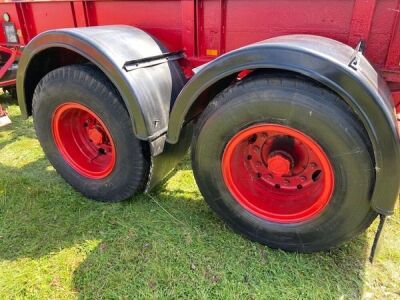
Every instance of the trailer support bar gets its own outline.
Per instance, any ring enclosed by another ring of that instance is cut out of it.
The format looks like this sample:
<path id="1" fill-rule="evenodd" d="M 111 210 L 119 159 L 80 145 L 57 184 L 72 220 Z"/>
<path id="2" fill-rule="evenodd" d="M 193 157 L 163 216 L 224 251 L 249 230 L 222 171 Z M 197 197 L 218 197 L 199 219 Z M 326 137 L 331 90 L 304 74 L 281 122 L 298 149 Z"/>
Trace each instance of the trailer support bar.
<path id="1" fill-rule="evenodd" d="M 135 60 L 132 60 L 127 62 L 123 65 L 123 69 L 128 72 L 136 69 L 149 67 L 172 61 L 181 59 L 185 57 L 184 53 L 181 51 L 177 51 L 179 52 L 168 52 L 161 55 L 153 56 Z"/>

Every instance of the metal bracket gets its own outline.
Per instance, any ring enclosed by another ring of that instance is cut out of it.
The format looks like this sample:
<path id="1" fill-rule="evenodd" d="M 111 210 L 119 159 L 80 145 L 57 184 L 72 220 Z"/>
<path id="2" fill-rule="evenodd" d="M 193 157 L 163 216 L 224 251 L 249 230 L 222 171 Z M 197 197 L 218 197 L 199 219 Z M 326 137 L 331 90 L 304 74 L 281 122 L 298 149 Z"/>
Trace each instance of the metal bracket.
<path id="1" fill-rule="evenodd" d="M 352 57 L 348 66 L 357 71 L 359 67 L 359 63 L 365 49 L 365 41 L 363 40 L 361 40 L 358 44 L 354 50 Z"/>
<path id="2" fill-rule="evenodd" d="M 383 229 L 386 220 L 386 216 L 381 214 L 380 215 L 380 222 L 378 226 L 377 232 L 376 232 L 373 244 L 371 250 L 370 257 L 369 255 L 369 260 L 372 264 L 379 248 L 379 243 Z"/>
<path id="3" fill-rule="evenodd" d="M 150 142 L 150 149 L 152 157 L 153 157 L 157 156 L 163 152 L 166 140 L 166 136 L 165 134 L 161 136 Z"/>
<path id="4" fill-rule="evenodd" d="M 124 63 L 123 68 L 124 70 L 128 72 L 137 69 L 143 68 L 150 67 L 171 61 L 173 61 L 181 59 L 185 57 L 185 55 L 183 51 L 179 51 L 177 52 L 168 52 L 160 55 L 148 57 L 140 59 L 128 61 Z"/>

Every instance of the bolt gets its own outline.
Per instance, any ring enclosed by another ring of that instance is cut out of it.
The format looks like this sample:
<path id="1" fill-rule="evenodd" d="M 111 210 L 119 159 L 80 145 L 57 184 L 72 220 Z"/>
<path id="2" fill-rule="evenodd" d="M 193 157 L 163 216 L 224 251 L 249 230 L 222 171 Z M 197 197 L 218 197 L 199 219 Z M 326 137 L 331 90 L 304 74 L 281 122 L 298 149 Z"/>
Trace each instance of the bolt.
<path id="1" fill-rule="evenodd" d="M 312 162 L 311 164 L 310 162 L 310 167 L 313 169 L 315 169 L 317 165 L 316 163 Z"/>
<path id="2" fill-rule="evenodd" d="M 301 181 L 305 181 L 306 179 L 306 177 L 304 176 L 302 176 L 300 177 Z"/>
<path id="3" fill-rule="evenodd" d="M 272 179 L 273 177 L 273 175 L 272 174 L 268 174 L 267 177 L 268 179 Z"/>

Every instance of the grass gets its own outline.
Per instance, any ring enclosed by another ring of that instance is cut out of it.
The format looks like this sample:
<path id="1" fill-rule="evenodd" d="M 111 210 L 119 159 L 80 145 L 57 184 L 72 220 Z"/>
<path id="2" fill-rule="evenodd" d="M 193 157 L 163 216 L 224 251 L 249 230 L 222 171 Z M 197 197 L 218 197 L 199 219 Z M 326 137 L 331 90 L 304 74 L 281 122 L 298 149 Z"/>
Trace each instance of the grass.
<path id="1" fill-rule="evenodd" d="M 195 183 L 188 159 L 182 162 L 174 176 L 150 195 L 141 195 L 122 203 L 109 205 L 94 202 L 84 198 L 60 178 L 45 158 L 34 133 L 31 119 L 23 120 L 17 106 L 10 104 L 8 109 L 13 123 L 11 127 L 0 129 L 0 299 L 63 299 L 86 298 L 93 299 L 158 298 L 291 299 L 400 299 L 400 210 L 388 221 L 382 248 L 375 263 L 371 265 L 367 259 L 376 226 L 376 221 L 368 231 L 354 240 L 332 251 L 305 255 L 274 250 L 249 241 L 235 234 L 218 219 L 206 205 Z"/>

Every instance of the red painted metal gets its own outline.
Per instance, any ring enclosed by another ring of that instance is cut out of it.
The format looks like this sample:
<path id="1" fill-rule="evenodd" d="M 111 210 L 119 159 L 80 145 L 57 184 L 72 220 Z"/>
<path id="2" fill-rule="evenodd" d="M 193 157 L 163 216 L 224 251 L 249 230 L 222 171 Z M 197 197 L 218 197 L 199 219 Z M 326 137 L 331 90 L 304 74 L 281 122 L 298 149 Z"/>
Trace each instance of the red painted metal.
<path id="1" fill-rule="evenodd" d="M 16 58 L 18 52 L 19 51 L 12 48 L 8 48 L 3 46 L 0 46 L 0 53 L 5 53 L 7 57 L 8 54 L 8 56 L 7 60 L 0 68 L 0 78 L 2 78 L 9 68 L 14 62 Z"/>
<path id="2" fill-rule="evenodd" d="M 52 131 L 55 143 L 64 159 L 68 162 L 70 166 L 83 176 L 93 179 L 101 179 L 106 177 L 113 171 L 116 160 L 116 152 L 112 136 L 103 121 L 92 111 L 88 108 L 75 102 L 68 102 L 58 106 L 53 115 L 52 122 Z"/>
<path id="3" fill-rule="evenodd" d="M 327 156 L 323 150 L 312 138 L 297 130 L 287 126 L 272 124 L 259 124 L 242 130 L 235 135 L 226 146 L 223 156 L 221 168 L 226 186 L 239 204 L 252 213 L 266 220 L 283 223 L 291 223 L 309 220 L 321 213 L 330 201 L 334 187 L 334 180 L 333 169 Z"/>
<path id="4" fill-rule="evenodd" d="M 290 172 L 291 166 L 291 160 L 285 155 L 281 154 L 277 154 L 269 157 L 266 162 L 268 169 L 271 173 L 276 175 L 278 176 L 282 176 Z"/>
<path id="5" fill-rule="evenodd" d="M 305 0 L 240 1 L 236 0 L 176 0 L 172 1 L 156 0 L 115 1 L 107 0 L 71 0 L 35 1 L 31 0 L 11 2 L 2 0 L 0 4 L 0 16 L 6 11 L 17 30 L 19 41 L 18 46 L 23 46 L 39 33 L 49 29 L 57 28 L 117 24 L 126 24 L 141 28 L 161 40 L 171 51 L 184 50 L 187 56 L 182 65 L 188 77 L 192 75 L 192 68 L 209 61 L 224 53 L 245 45 L 280 35 L 297 33 L 312 34 L 329 37 L 354 46 L 362 39 L 366 42 L 365 55 L 380 71 L 386 81 L 400 83 L 400 0 L 321 0 L 317 1 Z M 8 46 L 3 32 L 0 29 L 0 45 Z"/>
<path id="6" fill-rule="evenodd" d="M 348 44 L 354 47 L 358 44 L 360 40 L 367 41 L 369 36 L 377 0 L 355 0 L 351 22 L 349 36 L 348 40 Z"/>
<path id="7" fill-rule="evenodd" d="M 392 97 L 393 97 L 396 109 L 399 113 L 400 109 L 400 90 L 392 93 Z"/>
<path id="8" fill-rule="evenodd" d="M 0 117 L 6 116 L 7 114 L 5 110 L 3 109 L 1 105 L 0 106 Z"/>
<path id="9" fill-rule="evenodd" d="M 396 15 L 394 20 L 391 34 L 391 38 L 389 48 L 388 54 L 385 67 L 388 69 L 391 69 L 393 65 L 397 71 L 400 71 L 400 1 L 398 1 L 397 7 L 395 10 Z"/>
<path id="10" fill-rule="evenodd" d="M 14 79 L 12 80 L 0 81 L 0 87 L 3 87 L 12 86 L 16 84 L 16 79 Z"/>
<path id="11" fill-rule="evenodd" d="M 74 19 L 74 23 L 76 27 L 85 27 L 89 25 L 88 22 L 86 12 L 86 3 L 84 2 L 78 1 L 80 2 L 71 2 L 70 4 L 73 11 Z"/>

